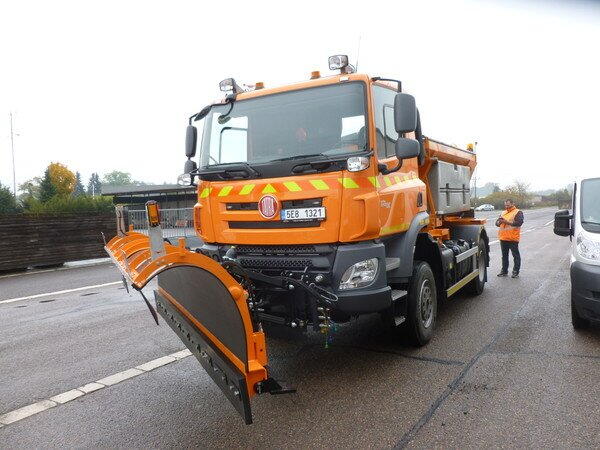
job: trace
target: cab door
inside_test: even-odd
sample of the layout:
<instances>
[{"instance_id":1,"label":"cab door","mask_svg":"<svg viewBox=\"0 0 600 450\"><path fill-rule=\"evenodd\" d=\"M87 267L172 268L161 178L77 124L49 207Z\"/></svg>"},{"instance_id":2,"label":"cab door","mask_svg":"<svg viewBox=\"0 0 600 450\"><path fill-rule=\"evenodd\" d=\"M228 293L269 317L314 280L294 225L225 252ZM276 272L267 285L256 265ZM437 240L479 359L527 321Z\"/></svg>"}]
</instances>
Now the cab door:
<instances>
[{"instance_id":1,"label":"cab door","mask_svg":"<svg viewBox=\"0 0 600 450\"><path fill-rule=\"evenodd\" d=\"M386 174L378 173L373 182L379 194L380 200L380 206L379 210L381 227L380 237L405 231L409 228L412 219L418 211L423 209L423 193L419 198L419 194L424 188L424 184L418 177L418 166L417 157L404 161L399 170ZM395 144L398 138L394 125L394 101L397 91L390 87L373 83L372 88L372 103L374 119L374 139L377 158L379 163L384 165L389 169L396 168L399 162L395 155Z\"/></svg>"}]
</instances>

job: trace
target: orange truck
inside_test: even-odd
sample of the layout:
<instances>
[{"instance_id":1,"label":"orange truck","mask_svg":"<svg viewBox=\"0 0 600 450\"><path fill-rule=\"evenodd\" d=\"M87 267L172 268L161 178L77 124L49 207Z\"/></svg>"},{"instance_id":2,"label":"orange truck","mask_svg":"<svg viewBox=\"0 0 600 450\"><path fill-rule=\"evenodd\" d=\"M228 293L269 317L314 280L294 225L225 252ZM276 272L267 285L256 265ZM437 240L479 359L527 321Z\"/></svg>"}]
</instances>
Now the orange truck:
<instances>
[{"instance_id":1,"label":"orange truck","mask_svg":"<svg viewBox=\"0 0 600 450\"><path fill-rule=\"evenodd\" d=\"M248 424L252 421L250 397L262 393L281 394L295 391L276 381L269 373L265 334L278 327L321 332L330 340L336 325L363 314L379 313L385 322L417 345L425 345L433 336L439 304L461 290L477 295L483 291L489 263L489 244L483 221L475 218L470 203L470 179L477 162L473 147L462 149L424 137L414 96L402 92L401 81L357 74L345 55L330 56L329 68L340 73L323 77L315 71L307 81L269 89L261 83L242 88L231 78L219 84L226 97L190 117L186 135L186 161L183 181L197 186L197 203L194 208L194 225L203 245L191 251L184 240L173 246L163 240L158 205L148 202L148 235L129 230L122 214L118 214L119 234L106 244L106 250L121 271L125 282L141 293L158 323L157 312L141 290L154 276L159 279L154 293L156 309L191 351Z\"/></svg>"}]
</instances>

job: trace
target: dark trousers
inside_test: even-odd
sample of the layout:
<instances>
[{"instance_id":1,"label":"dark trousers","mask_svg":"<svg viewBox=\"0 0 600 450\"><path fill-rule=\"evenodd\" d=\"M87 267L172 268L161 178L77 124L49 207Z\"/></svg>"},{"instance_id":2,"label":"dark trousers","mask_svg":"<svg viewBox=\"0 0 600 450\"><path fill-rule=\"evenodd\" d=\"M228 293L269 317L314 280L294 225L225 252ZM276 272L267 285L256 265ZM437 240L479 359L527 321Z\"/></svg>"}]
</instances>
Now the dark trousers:
<instances>
[{"instance_id":1,"label":"dark trousers","mask_svg":"<svg viewBox=\"0 0 600 450\"><path fill-rule=\"evenodd\" d=\"M519 273L521 264L521 259L518 244L519 246L519 242L511 241L505 241L501 240L500 243L502 255L502 272L507 274L509 266L509 250L511 251L514 259L514 263L513 272Z\"/></svg>"}]
</instances>

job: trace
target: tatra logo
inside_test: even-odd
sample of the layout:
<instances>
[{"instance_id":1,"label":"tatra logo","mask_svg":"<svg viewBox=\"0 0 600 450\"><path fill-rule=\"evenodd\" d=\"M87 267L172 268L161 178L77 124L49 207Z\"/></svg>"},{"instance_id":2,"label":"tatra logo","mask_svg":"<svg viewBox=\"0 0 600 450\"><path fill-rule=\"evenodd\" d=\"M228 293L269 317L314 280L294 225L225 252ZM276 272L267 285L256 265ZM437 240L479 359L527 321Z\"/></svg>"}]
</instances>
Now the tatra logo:
<instances>
[{"instance_id":1,"label":"tatra logo","mask_svg":"<svg viewBox=\"0 0 600 450\"><path fill-rule=\"evenodd\" d=\"M279 209L279 202L274 196L270 195L264 195L260 200L258 204L258 208L259 212L263 218L268 219L272 219L277 213Z\"/></svg>"}]
</instances>

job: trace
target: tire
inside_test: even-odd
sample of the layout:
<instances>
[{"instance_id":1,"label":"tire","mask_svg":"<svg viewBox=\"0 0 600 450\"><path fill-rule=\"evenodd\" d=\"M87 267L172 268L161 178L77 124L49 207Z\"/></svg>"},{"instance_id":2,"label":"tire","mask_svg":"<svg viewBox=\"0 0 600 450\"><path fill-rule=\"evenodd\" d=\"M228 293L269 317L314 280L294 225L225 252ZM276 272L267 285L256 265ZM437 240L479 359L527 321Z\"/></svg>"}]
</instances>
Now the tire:
<instances>
[{"instance_id":1,"label":"tire","mask_svg":"<svg viewBox=\"0 0 600 450\"><path fill-rule=\"evenodd\" d=\"M478 246L479 249L477 259L478 261L479 275L465 286L465 292L476 296L481 294L483 292L485 285L485 281L487 278L487 252L485 244L483 240L484 239L480 239Z\"/></svg>"},{"instance_id":2,"label":"tire","mask_svg":"<svg viewBox=\"0 0 600 450\"><path fill-rule=\"evenodd\" d=\"M437 295L435 279L434 275L429 265L425 262L417 262L416 260L414 267L412 276L409 284L407 304L408 314L405 330L410 341L416 346L424 346L431 340L434 331L437 314Z\"/></svg>"},{"instance_id":3,"label":"tire","mask_svg":"<svg viewBox=\"0 0 600 450\"><path fill-rule=\"evenodd\" d=\"M581 317L578 313L575 306L573 296L571 296L571 319L573 328L577 330L587 329L590 325L589 321Z\"/></svg>"}]
</instances>

